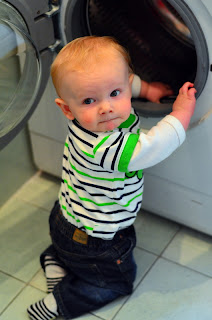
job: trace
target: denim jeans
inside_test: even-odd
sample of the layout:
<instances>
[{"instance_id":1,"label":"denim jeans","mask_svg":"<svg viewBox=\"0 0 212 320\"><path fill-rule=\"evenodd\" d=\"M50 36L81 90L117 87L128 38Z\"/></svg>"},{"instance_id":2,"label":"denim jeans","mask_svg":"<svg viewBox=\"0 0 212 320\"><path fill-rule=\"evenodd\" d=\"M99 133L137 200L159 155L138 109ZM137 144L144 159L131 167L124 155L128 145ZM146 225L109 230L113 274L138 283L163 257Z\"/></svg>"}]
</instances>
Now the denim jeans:
<instances>
[{"instance_id":1,"label":"denim jeans","mask_svg":"<svg viewBox=\"0 0 212 320\"><path fill-rule=\"evenodd\" d=\"M136 243L135 231L133 225L125 229L118 231L112 240L105 240L88 236L88 241L86 245L73 240L73 234L77 228L67 221L61 213L59 204L57 201L49 217L50 229L50 233L52 240L52 245L43 252L41 256L41 264L44 269L44 256L51 255L64 266L68 274L54 287L53 294L57 303L59 312L66 319L72 319L80 316L86 313L100 308L117 298L131 293L136 274L136 265L133 256L133 249Z\"/></svg>"}]
</instances>

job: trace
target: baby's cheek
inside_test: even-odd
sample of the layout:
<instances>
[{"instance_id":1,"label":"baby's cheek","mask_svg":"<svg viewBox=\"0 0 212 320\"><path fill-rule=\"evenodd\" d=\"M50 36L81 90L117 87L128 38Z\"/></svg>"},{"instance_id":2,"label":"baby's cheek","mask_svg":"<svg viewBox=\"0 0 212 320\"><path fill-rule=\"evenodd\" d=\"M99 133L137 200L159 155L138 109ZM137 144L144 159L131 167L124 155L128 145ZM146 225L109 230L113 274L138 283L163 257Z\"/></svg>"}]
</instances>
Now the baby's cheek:
<instances>
[{"instance_id":1,"label":"baby's cheek","mask_svg":"<svg viewBox=\"0 0 212 320\"><path fill-rule=\"evenodd\" d=\"M122 114L124 118L128 119L129 115L130 117L131 109L131 102L127 101L126 100L125 104L122 105L121 110Z\"/></svg>"},{"instance_id":2,"label":"baby's cheek","mask_svg":"<svg viewBox=\"0 0 212 320\"><path fill-rule=\"evenodd\" d=\"M87 124L91 124L93 121L94 120L92 116L90 115L84 115L83 120L84 123Z\"/></svg>"}]
</instances>

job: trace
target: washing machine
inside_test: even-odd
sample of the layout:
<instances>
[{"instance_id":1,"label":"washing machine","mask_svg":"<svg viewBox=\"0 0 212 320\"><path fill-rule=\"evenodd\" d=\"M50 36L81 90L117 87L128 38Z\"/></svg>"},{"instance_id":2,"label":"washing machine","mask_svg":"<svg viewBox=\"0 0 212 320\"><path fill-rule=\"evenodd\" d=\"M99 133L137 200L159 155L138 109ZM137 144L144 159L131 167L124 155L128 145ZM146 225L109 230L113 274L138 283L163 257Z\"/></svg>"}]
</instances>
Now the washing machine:
<instances>
[{"instance_id":1,"label":"washing machine","mask_svg":"<svg viewBox=\"0 0 212 320\"><path fill-rule=\"evenodd\" d=\"M146 132L163 117L170 112L179 89L185 81L194 82L197 90L197 105L184 144L163 162L145 171L145 186L143 208L147 210L208 234L212 235L212 126L212 4L211 0L87 0L45 0L0 0L0 37L1 41L0 64L1 107L0 112L0 148L4 147L24 125L28 120L34 160L38 168L56 176L60 177L64 141L67 133L67 124L66 119L54 103L56 96L49 74L50 65L57 53L63 46L74 38L86 35L110 35L116 37L119 41L130 52L135 72L145 81L160 81L170 84L174 92L173 96L162 98L160 104L155 104L143 99L132 100L132 104L141 117L141 129Z\"/></svg>"}]
</instances>

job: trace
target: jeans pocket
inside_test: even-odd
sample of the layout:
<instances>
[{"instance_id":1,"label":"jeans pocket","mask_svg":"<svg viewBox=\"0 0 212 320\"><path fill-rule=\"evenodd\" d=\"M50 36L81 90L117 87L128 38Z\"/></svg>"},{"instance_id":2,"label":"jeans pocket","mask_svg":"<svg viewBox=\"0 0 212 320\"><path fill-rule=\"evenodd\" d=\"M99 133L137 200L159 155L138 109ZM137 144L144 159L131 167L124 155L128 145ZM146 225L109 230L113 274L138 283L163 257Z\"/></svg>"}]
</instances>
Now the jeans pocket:
<instances>
[{"instance_id":1,"label":"jeans pocket","mask_svg":"<svg viewBox=\"0 0 212 320\"><path fill-rule=\"evenodd\" d=\"M135 280L137 267L133 256L133 250L135 246L135 242L134 239L129 238L124 241L122 246L120 246L119 250L119 254L116 259L115 262L121 273L123 277L128 283L132 284L134 281Z\"/></svg>"}]
</instances>

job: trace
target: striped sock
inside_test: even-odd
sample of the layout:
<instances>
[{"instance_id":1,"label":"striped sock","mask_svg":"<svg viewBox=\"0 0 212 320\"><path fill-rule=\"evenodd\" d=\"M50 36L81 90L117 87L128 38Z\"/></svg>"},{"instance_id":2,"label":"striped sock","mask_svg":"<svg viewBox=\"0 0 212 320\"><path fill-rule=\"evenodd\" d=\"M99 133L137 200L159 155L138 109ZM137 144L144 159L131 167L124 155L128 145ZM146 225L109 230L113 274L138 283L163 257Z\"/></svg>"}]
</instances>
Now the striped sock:
<instances>
[{"instance_id":1,"label":"striped sock","mask_svg":"<svg viewBox=\"0 0 212 320\"><path fill-rule=\"evenodd\" d=\"M50 293L52 292L56 284L60 282L66 274L67 274L65 270L61 265L60 263L56 261L54 257L50 256L46 256L44 260L44 264L45 274L47 282L47 292Z\"/></svg>"},{"instance_id":2,"label":"striped sock","mask_svg":"<svg viewBox=\"0 0 212 320\"><path fill-rule=\"evenodd\" d=\"M50 294L49 294L43 299L31 305L30 306L27 310L30 319L35 320L50 320L55 318L59 315L57 311L57 304L55 299L52 293Z\"/></svg>"}]
</instances>

